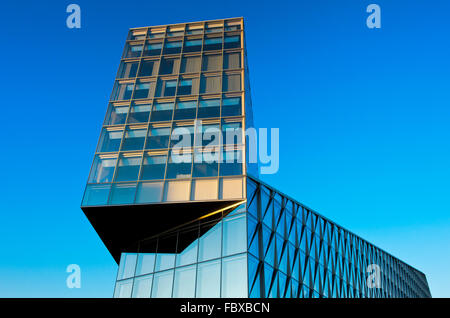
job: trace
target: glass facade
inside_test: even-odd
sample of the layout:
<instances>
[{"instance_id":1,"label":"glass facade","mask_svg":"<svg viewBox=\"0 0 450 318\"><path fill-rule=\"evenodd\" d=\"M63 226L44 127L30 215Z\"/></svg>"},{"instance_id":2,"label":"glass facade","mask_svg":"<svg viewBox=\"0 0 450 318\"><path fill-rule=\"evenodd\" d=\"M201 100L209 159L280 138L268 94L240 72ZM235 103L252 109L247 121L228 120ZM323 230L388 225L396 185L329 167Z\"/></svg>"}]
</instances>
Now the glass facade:
<instances>
[{"instance_id":1,"label":"glass facade","mask_svg":"<svg viewBox=\"0 0 450 318\"><path fill-rule=\"evenodd\" d=\"M250 103L250 97L245 92L250 88L245 79L248 74L245 56L242 18L132 29L128 36L104 122L92 169L85 192L82 206L133 204L170 201L183 200L205 200L205 196L196 195L196 189L204 182L215 188L210 190L207 200L226 200L244 197L244 192L229 194L224 186L233 183L236 188L245 190L243 177L246 173L245 156L245 136L240 135L233 143L227 142L225 151L219 151L226 140L214 140L214 144L208 143L212 138L205 140L205 129L212 126L220 131L234 125L244 129L253 125L252 121L246 119L246 103ZM188 139L191 144L183 147L185 163L173 162L173 148ZM213 160L198 162L204 152L208 146L216 146L217 155ZM158 188L162 185L162 193L173 193L173 196L150 194L150 188ZM190 191L189 195L179 195L172 192L177 188ZM179 133L182 128L192 136L183 140ZM225 162L233 153L237 154L234 162ZM150 197L144 199L144 193L148 193ZM147 180L155 181L152 186ZM195 129L204 124L203 129ZM205 180L212 177L217 180Z\"/></svg>"},{"instance_id":2,"label":"glass facade","mask_svg":"<svg viewBox=\"0 0 450 318\"><path fill-rule=\"evenodd\" d=\"M140 242L143 252L123 253L121 257L114 297L239 297L262 298L350 298L431 297L425 275L389 254L254 178L247 176L247 198L245 202L220 211L206 221L198 220L177 230ZM380 289L369 285L370 265L380 266ZM156 253L145 253L145 247L151 245ZM140 293L143 279L150 284ZM170 248L163 242L172 242ZM167 248L177 253L167 253ZM145 263L146 270L141 270Z\"/></svg>"},{"instance_id":3,"label":"glass facade","mask_svg":"<svg viewBox=\"0 0 450 318\"><path fill-rule=\"evenodd\" d=\"M248 144L242 131L253 126L252 107L243 18L229 19L130 29L107 110L82 202L82 209L119 266L114 293L116 298L205 297L317 298L384 297L432 297L424 274L269 186L258 180L258 166L248 162ZM370 270L374 266L379 269L379 284L373 286L369 280Z\"/></svg>"}]
</instances>

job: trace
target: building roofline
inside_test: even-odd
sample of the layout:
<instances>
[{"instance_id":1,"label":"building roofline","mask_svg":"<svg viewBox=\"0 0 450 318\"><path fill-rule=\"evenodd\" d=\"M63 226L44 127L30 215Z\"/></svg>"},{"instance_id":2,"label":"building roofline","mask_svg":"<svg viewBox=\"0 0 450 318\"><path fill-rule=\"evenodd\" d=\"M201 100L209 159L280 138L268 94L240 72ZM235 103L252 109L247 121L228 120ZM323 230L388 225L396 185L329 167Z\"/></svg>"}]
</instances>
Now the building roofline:
<instances>
[{"instance_id":1,"label":"building roofline","mask_svg":"<svg viewBox=\"0 0 450 318\"><path fill-rule=\"evenodd\" d=\"M211 22L227 20L232 19L240 19L244 20L244 17L242 16L240 17L231 17L227 18L215 19L207 20L195 21L180 23L176 23L157 25L150 25L146 26L129 28L129 30L133 30L145 28L154 27L174 26L177 25L184 25L194 23L200 23Z\"/></svg>"},{"instance_id":2,"label":"building roofline","mask_svg":"<svg viewBox=\"0 0 450 318\"><path fill-rule=\"evenodd\" d=\"M352 235L369 244L375 248L392 257L398 260L413 269L422 274L426 278L425 273L418 269L412 266L406 262L372 243L351 231L337 223L324 216L313 209L301 203L297 200L287 195L271 186L257 178L252 175L247 174L248 177L272 190L276 191L276 192L290 200L296 203L300 206L310 211L325 220L331 223Z\"/></svg>"}]
</instances>

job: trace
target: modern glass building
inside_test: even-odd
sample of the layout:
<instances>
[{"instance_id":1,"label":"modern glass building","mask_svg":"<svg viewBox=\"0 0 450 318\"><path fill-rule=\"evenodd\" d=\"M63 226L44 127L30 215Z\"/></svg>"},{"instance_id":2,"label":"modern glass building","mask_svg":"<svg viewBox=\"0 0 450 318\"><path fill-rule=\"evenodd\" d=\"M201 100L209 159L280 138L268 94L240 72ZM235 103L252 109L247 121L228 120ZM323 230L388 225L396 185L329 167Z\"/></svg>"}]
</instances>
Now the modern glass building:
<instances>
[{"instance_id":1,"label":"modern glass building","mask_svg":"<svg viewBox=\"0 0 450 318\"><path fill-rule=\"evenodd\" d=\"M249 162L249 145L243 132L253 124L243 18L228 19L130 29L110 100L82 203L82 209L119 266L114 297L431 297L424 274L267 185L258 179L258 166ZM372 284L372 276L375 271L377 284Z\"/></svg>"}]
</instances>

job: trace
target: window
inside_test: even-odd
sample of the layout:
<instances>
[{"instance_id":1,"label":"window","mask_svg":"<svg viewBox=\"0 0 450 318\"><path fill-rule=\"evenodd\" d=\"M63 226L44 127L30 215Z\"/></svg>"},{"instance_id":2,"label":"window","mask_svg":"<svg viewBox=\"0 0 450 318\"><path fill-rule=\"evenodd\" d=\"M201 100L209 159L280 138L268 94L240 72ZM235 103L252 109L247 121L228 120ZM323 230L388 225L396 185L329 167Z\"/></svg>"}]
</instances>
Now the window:
<instances>
[{"instance_id":1,"label":"window","mask_svg":"<svg viewBox=\"0 0 450 318\"><path fill-rule=\"evenodd\" d=\"M188 178L191 176L192 154L190 153L184 153L176 152L178 153L172 151L168 161L167 167L166 178L169 179L184 178ZM188 195L186 200L189 200L189 192L187 192Z\"/></svg>"},{"instance_id":2,"label":"window","mask_svg":"<svg viewBox=\"0 0 450 318\"><path fill-rule=\"evenodd\" d=\"M205 124L201 126L201 136L197 136L202 139L200 140L202 141L196 143L196 145L200 145L204 147L209 146L218 146L220 142L220 133L221 135L220 126L217 124Z\"/></svg>"},{"instance_id":3,"label":"window","mask_svg":"<svg viewBox=\"0 0 450 318\"><path fill-rule=\"evenodd\" d=\"M173 277L174 270L169 270L167 271L154 274L154 278L152 290L152 298L170 298L172 293L172 289Z\"/></svg>"},{"instance_id":4,"label":"window","mask_svg":"<svg viewBox=\"0 0 450 318\"><path fill-rule=\"evenodd\" d=\"M236 116L241 115L242 109L241 102L241 98L239 97L235 97L237 98L224 98L222 101L222 116Z\"/></svg>"},{"instance_id":5,"label":"window","mask_svg":"<svg viewBox=\"0 0 450 318\"><path fill-rule=\"evenodd\" d=\"M225 178L221 179L220 189L221 199L239 199L243 197L243 183L242 178Z\"/></svg>"},{"instance_id":6,"label":"window","mask_svg":"<svg viewBox=\"0 0 450 318\"><path fill-rule=\"evenodd\" d=\"M225 53L224 56L224 69L237 69L241 68L241 53Z\"/></svg>"},{"instance_id":7,"label":"window","mask_svg":"<svg viewBox=\"0 0 450 318\"><path fill-rule=\"evenodd\" d=\"M204 51L211 50L221 50L222 48L222 37L215 37L211 38L205 38L205 39L204 48L203 46Z\"/></svg>"},{"instance_id":8,"label":"window","mask_svg":"<svg viewBox=\"0 0 450 318\"><path fill-rule=\"evenodd\" d=\"M142 77L147 76L151 76L156 75L156 72L158 63L157 61L149 60L145 61L145 60L141 62L141 65L139 71L139 76Z\"/></svg>"},{"instance_id":9,"label":"window","mask_svg":"<svg viewBox=\"0 0 450 318\"><path fill-rule=\"evenodd\" d=\"M183 50L185 53L190 52L200 52L202 47L202 39L196 39L192 40L186 40L184 43L184 48Z\"/></svg>"},{"instance_id":10,"label":"window","mask_svg":"<svg viewBox=\"0 0 450 318\"><path fill-rule=\"evenodd\" d=\"M197 275L197 281L196 298L216 298L220 297L220 279L221 273L220 260L217 260L198 264Z\"/></svg>"},{"instance_id":11,"label":"window","mask_svg":"<svg viewBox=\"0 0 450 318\"><path fill-rule=\"evenodd\" d=\"M135 195L136 185L136 183L120 183L118 184L113 184L111 191L110 204L128 204L133 203Z\"/></svg>"},{"instance_id":12,"label":"window","mask_svg":"<svg viewBox=\"0 0 450 318\"><path fill-rule=\"evenodd\" d=\"M171 140L171 147L176 147L180 150L183 148L189 148L193 146L194 144L194 127L192 126L174 126L172 131Z\"/></svg>"},{"instance_id":13,"label":"window","mask_svg":"<svg viewBox=\"0 0 450 318\"><path fill-rule=\"evenodd\" d=\"M219 157L217 148L212 150L208 153L201 152L195 153L195 158L193 168L193 177L213 177L218 175L218 157Z\"/></svg>"},{"instance_id":14,"label":"window","mask_svg":"<svg viewBox=\"0 0 450 318\"><path fill-rule=\"evenodd\" d=\"M129 280L120 281L116 282L116 284L114 294L114 298L130 298L131 296L132 287L133 283L133 279L127 279Z\"/></svg>"},{"instance_id":15,"label":"window","mask_svg":"<svg viewBox=\"0 0 450 318\"><path fill-rule=\"evenodd\" d=\"M218 179L216 178L214 179L195 180L193 181L192 198L194 200L208 200L217 199L218 195Z\"/></svg>"},{"instance_id":16,"label":"window","mask_svg":"<svg viewBox=\"0 0 450 318\"><path fill-rule=\"evenodd\" d=\"M189 230L184 231L179 233L178 245L177 249L178 253L176 257L176 267L197 263L198 239L197 241L198 235L198 228L196 227L195 229ZM193 242L186 247L182 242Z\"/></svg>"},{"instance_id":17,"label":"window","mask_svg":"<svg viewBox=\"0 0 450 318\"><path fill-rule=\"evenodd\" d=\"M118 77L121 78L129 78L136 77L137 70L139 62L122 62L121 67L120 65Z\"/></svg>"},{"instance_id":18,"label":"window","mask_svg":"<svg viewBox=\"0 0 450 318\"><path fill-rule=\"evenodd\" d=\"M194 119L196 118L196 114L197 102L195 101L187 101L183 102L179 101L176 103L176 107L174 117L175 120L188 119Z\"/></svg>"},{"instance_id":19,"label":"window","mask_svg":"<svg viewBox=\"0 0 450 318\"><path fill-rule=\"evenodd\" d=\"M246 222L245 215L239 215L235 217L230 217L223 220L223 244L222 248L223 252L223 256L226 256L240 253L246 251Z\"/></svg>"},{"instance_id":20,"label":"window","mask_svg":"<svg viewBox=\"0 0 450 318\"><path fill-rule=\"evenodd\" d=\"M177 95L190 95L193 93L192 90L193 80L191 79L183 79L179 81Z\"/></svg>"},{"instance_id":21,"label":"window","mask_svg":"<svg viewBox=\"0 0 450 318\"><path fill-rule=\"evenodd\" d=\"M220 55L205 55L203 56L202 67L202 71L217 71L221 69L221 64L222 56Z\"/></svg>"},{"instance_id":22,"label":"window","mask_svg":"<svg viewBox=\"0 0 450 318\"><path fill-rule=\"evenodd\" d=\"M201 80L200 89L200 93L217 93L221 91L221 77L219 76L208 76L202 75Z\"/></svg>"},{"instance_id":23,"label":"window","mask_svg":"<svg viewBox=\"0 0 450 318\"><path fill-rule=\"evenodd\" d=\"M140 104L134 104L131 108L130 115L129 113L128 119L128 123L144 123L148 122L151 108L151 104L138 105Z\"/></svg>"},{"instance_id":24,"label":"window","mask_svg":"<svg viewBox=\"0 0 450 318\"><path fill-rule=\"evenodd\" d=\"M241 79L240 74L225 74L223 78L223 90L224 92L231 91L240 91L241 89Z\"/></svg>"},{"instance_id":25,"label":"window","mask_svg":"<svg viewBox=\"0 0 450 318\"><path fill-rule=\"evenodd\" d=\"M141 40L145 39L146 33L147 33L146 29L140 29L138 30L133 30L129 32L128 40Z\"/></svg>"},{"instance_id":26,"label":"window","mask_svg":"<svg viewBox=\"0 0 450 318\"><path fill-rule=\"evenodd\" d=\"M140 253L138 256L136 268L136 274L134 275L138 276L151 273L154 271L155 258L155 254L151 253Z\"/></svg>"},{"instance_id":27,"label":"window","mask_svg":"<svg viewBox=\"0 0 450 318\"><path fill-rule=\"evenodd\" d=\"M129 107L128 103L124 105L110 103L108 109L106 118L105 123L105 125L119 125L124 124L126 119Z\"/></svg>"},{"instance_id":28,"label":"window","mask_svg":"<svg viewBox=\"0 0 450 318\"><path fill-rule=\"evenodd\" d=\"M152 203L161 202L162 196L163 186L163 182L143 182L139 184L136 197L136 203ZM152 269L153 271L153 266Z\"/></svg>"},{"instance_id":29,"label":"window","mask_svg":"<svg viewBox=\"0 0 450 318\"><path fill-rule=\"evenodd\" d=\"M117 160L117 155L113 157L110 155L105 156L103 155L96 155L89 178L89 183L99 183L112 182L113 175Z\"/></svg>"},{"instance_id":30,"label":"window","mask_svg":"<svg viewBox=\"0 0 450 318\"><path fill-rule=\"evenodd\" d=\"M113 92L112 96L112 100L127 100L131 98L133 90L134 84L132 83L124 83L116 82Z\"/></svg>"},{"instance_id":31,"label":"window","mask_svg":"<svg viewBox=\"0 0 450 318\"><path fill-rule=\"evenodd\" d=\"M123 130L122 130L103 129L99 144L97 151L100 152L114 152L119 150L119 149L123 134Z\"/></svg>"},{"instance_id":32,"label":"window","mask_svg":"<svg viewBox=\"0 0 450 318\"><path fill-rule=\"evenodd\" d=\"M225 258L222 261L222 285L221 283L222 291L222 297L244 297L242 298L248 297L247 292L248 294L247 280L248 282L247 271L247 259L245 255L234 256ZM283 294L284 291L284 283L281 288ZM268 285L267 289L270 287Z\"/></svg>"},{"instance_id":33,"label":"window","mask_svg":"<svg viewBox=\"0 0 450 318\"><path fill-rule=\"evenodd\" d=\"M223 28L219 27L215 27L211 28L208 28L206 29L206 33L218 33L223 32Z\"/></svg>"},{"instance_id":34,"label":"window","mask_svg":"<svg viewBox=\"0 0 450 318\"><path fill-rule=\"evenodd\" d=\"M167 97L174 96L176 91L177 84L177 80L158 79L158 86L156 94L157 97Z\"/></svg>"},{"instance_id":35,"label":"window","mask_svg":"<svg viewBox=\"0 0 450 318\"><path fill-rule=\"evenodd\" d=\"M175 254L169 253L164 253L162 252L157 254L156 258L155 267L155 272L161 271L169 269L174 268L175 262ZM176 244L176 236L174 237L168 237L167 242L172 243L173 243L173 247L175 248ZM161 244L162 240L160 238L159 242L159 246L165 243L167 244L166 242L162 243Z\"/></svg>"},{"instance_id":36,"label":"window","mask_svg":"<svg viewBox=\"0 0 450 318\"><path fill-rule=\"evenodd\" d=\"M161 54L162 47L162 43L150 43L146 45L145 44L144 56L157 56Z\"/></svg>"},{"instance_id":37,"label":"window","mask_svg":"<svg viewBox=\"0 0 450 318\"><path fill-rule=\"evenodd\" d=\"M171 201L173 202L178 201L185 201L189 200L189 196L190 192L189 189L190 185L190 181L188 180L186 181L167 181L166 184L165 192L164 197L164 201L168 202Z\"/></svg>"},{"instance_id":38,"label":"window","mask_svg":"<svg viewBox=\"0 0 450 318\"><path fill-rule=\"evenodd\" d=\"M181 64L180 74L181 73L192 73L199 72L200 64L200 56L189 56L187 57L183 57Z\"/></svg>"},{"instance_id":39,"label":"window","mask_svg":"<svg viewBox=\"0 0 450 318\"><path fill-rule=\"evenodd\" d=\"M154 87L154 83L152 82L141 82L137 84L136 83L136 87L134 95L134 99L144 99L151 98L153 95Z\"/></svg>"},{"instance_id":40,"label":"window","mask_svg":"<svg viewBox=\"0 0 450 318\"><path fill-rule=\"evenodd\" d=\"M133 45L128 45L126 50L125 57L127 58L140 57L142 52L142 44L131 44Z\"/></svg>"},{"instance_id":41,"label":"window","mask_svg":"<svg viewBox=\"0 0 450 318\"><path fill-rule=\"evenodd\" d=\"M120 260L117 279L118 280L126 279L134 276L137 257L137 254L133 253L122 253L120 259Z\"/></svg>"},{"instance_id":42,"label":"window","mask_svg":"<svg viewBox=\"0 0 450 318\"><path fill-rule=\"evenodd\" d=\"M196 265L192 266L189 266L176 269L175 274L174 280L173 295L174 298L191 298L195 297L195 292L196 270Z\"/></svg>"},{"instance_id":43,"label":"window","mask_svg":"<svg viewBox=\"0 0 450 318\"><path fill-rule=\"evenodd\" d=\"M239 35L235 35L233 36L225 36L224 43L224 47L225 49L236 48L241 48L240 37Z\"/></svg>"},{"instance_id":44,"label":"window","mask_svg":"<svg viewBox=\"0 0 450 318\"><path fill-rule=\"evenodd\" d=\"M121 150L124 151L135 150L139 150L143 149L145 140L146 132L147 134L147 129L140 129L128 128L125 133L125 137L122 143L122 147Z\"/></svg>"},{"instance_id":45,"label":"window","mask_svg":"<svg viewBox=\"0 0 450 318\"><path fill-rule=\"evenodd\" d=\"M164 179L166 162L167 160L167 155L146 155L144 158L141 174L141 180L147 180Z\"/></svg>"},{"instance_id":46,"label":"window","mask_svg":"<svg viewBox=\"0 0 450 318\"><path fill-rule=\"evenodd\" d=\"M164 54L177 54L181 52L182 42L180 41L177 41L173 42L166 42L164 48Z\"/></svg>"},{"instance_id":47,"label":"window","mask_svg":"<svg viewBox=\"0 0 450 318\"><path fill-rule=\"evenodd\" d=\"M146 149L157 149L168 148L170 135L171 127L152 128L152 126L149 130L146 147Z\"/></svg>"},{"instance_id":48,"label":"window","mask_svg":"<svg viewBox=\"0 0 450 318\"><path fill-rule=\"evenodd\" d=\"M153 110L151 116L151 122L162 121L168 121L172 120L172 115L174 106L174 102L164 103L157 102L153 104Z\"/></svg>"},{"instance_id":49,"label":"window","mask_svg":"<svg viewBox=\"0 0 450 318\"><path fill-rule=\"evenodd\" d=\"M242 144L242 123L240 122L232 122L228 123L224 123L222 124L222 128L223 144L233 145L237 145Z\"/></svg>"},{"instance_id":50,"label":"window","mask_svg":"<svg viewBox=\"0 0 450 318\"><path fill-rule=\"evenodd\" d=\"M204 225L201 231L203 232L199 239L199 262L217 258L221 257L221 250L222 226L221 222L211 227L211 225Z\"/></svg>"},{"instance_id":51,"label":"window","mask_svg":"<svg viewBox=\"0 0 450 318\"><path fill-rule=\"evenodd\" d=\"M186 27L186 34L202 34L203 32L203 24L191 24Z\"/></svg>"},{"instance_id":52,"label":"window","mask_svg":"<svg viewBox=\"0 0 450 318\"><path fill-rule=\"evenodd\" d=\"M180 61L179 59L167 58L162 58L161 61L159 73L161 75L173 74L178 73L179 65L180 65Z\"/></svg>"},{"instance_id":53,"label":"window","mask_svg":"<svg viewBox=\"0 0 450 318\"><path fill-rule=\"evenodd\" d=\"M147 276L140 277L136 277L134 280L133 288L132 293L132 298L149 298L150 296L151 289L153 277L153 275L145 275Z\"/></svg>"},{"instance_id":54,"label":"window","mask_svg":"<svg viewBox=\"0 0 450 318\"><path fill-rule=\"evenodd\" d=\"M149 38L162 38L164 37L165 29L152 29L154 30L149 30L148 35Z\"/></svg>"},{"instance_id":55,"label":"window","mask_svg":"<svg viewBox=\"0 0 450 318\"><path fill-rule=\"evenodd\" d=\"M108 200L111 184L90 184L92 185L87 185L82 204L83 206L106 205Z\"/></svg>"},{"instance_id":56,"label":"window","mask_svg":"<svg viewBox=\"0 0 450 318\"><path fill-rule=\"evenodd\" d=\"M115 181L133 181L137 180L140 166L142 157L122 157L119 161L115 178Z\"/></svg>"},{"instance_id":57,"label":"window","mask_svg":"<svg viewBox=\"0 0 450 318\"><path fill-rule=\"evenodd\" d=\"M233 175L241 175L242 173L242 151L238 150L230 150L232 151L227 151L223 152L223 156L221 161L220 170L220 175L224 176Z\"/></svg>"},{"instance_id":58,"label":"window","mask_svg":"<svg viewBox=\"0 0 450 318\"><path fill-rule=\"evenodd\" d=\"M210 99L206 100L202 100L199 102L198 117L198 118L202 118L219 117L220 115L220 100L218 99Z\"/></svg>"}]
</instances>

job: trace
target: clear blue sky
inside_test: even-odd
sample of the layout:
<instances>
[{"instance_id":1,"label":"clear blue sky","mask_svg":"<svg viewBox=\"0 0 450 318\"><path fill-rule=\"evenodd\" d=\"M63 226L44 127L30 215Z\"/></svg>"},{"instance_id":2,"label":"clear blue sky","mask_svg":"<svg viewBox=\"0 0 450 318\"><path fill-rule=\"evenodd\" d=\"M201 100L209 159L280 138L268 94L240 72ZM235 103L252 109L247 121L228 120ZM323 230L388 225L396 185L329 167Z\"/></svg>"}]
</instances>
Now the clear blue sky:
<instances>
[{"instance_id":1,"label":"clear blue sky","mask_svg":"<svg viewBox=\"0 0 450 318\"><path fill-rule=\"evenodd\" d=\"M263 180L426 273L433 296L450 297L450 42L449 1L363 0L255 1L75 1L5 1L0 9L2 121L1 192L0 253L0 297L111 297L117 267L79 207L128 28L144 26L240 16L245 17L255 119L259 127L280 127L280 171L275 175L262 176ZM382 11L382 30L369 30L365 24L367 14L365 9L370 2L380 4ZM65 28L66 6L74 2L82 7L82 28L78 30ZM81 289L67 289L65 266L73 263L80 265L82 272Z\"/></svg>"}]
</instances>

